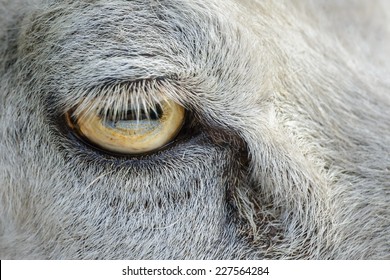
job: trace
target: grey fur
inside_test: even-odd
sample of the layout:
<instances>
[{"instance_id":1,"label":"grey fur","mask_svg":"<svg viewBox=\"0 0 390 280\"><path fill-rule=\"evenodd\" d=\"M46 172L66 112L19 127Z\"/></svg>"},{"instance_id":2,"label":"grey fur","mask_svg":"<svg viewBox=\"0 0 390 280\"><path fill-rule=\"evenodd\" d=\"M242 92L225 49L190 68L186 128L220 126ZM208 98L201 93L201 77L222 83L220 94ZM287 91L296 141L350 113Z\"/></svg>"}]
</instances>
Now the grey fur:
<instances>
[{"instance_id":1,"label":"grey fur","mask_svg":"<svg viewBox=\"0 0 390 280\"><path fill-rule=\"evenodd\" d=\"M14 1L0 0L0 258L85 259L249 259L253 258L320 259L390 259L390 135L389 92L390 6L388 1L351 1L187 0L90 0ZM138 91L147 103L158 95L182 103L191 113L189 124L194 130L190 136L165 149L150 155L126 158L107 155L85 146L65 128L64 113L77 105L87 108L99 101L100 106L117 106L137 94L125 89L143 81L154 83L146 92Z\"/></svg>"}]
</instances>

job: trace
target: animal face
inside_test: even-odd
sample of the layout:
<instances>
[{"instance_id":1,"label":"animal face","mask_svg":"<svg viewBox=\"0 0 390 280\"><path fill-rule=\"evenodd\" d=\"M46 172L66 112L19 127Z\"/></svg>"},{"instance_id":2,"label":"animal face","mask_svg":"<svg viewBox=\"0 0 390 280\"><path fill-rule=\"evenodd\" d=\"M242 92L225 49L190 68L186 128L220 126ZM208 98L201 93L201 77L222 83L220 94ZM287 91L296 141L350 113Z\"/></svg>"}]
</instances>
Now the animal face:
<instances>
[{"instance_id":1,"label":"animal face","mask_svg":"<svg viewBox=\"0 0 390 280\"><path fill-rule=\"evenodd\" d=\"M86 1L13 1L1 0L0 8L0 258L83 259L241 259L260 258L347 259L390 258L390 165L389 64L389 17L387 1L273 1L247 0L225 1L134 0ZM162 131L172 131L160 142ZM146 134L148 141L143 147L140 142Z\"/></svg>"}]
</instances>

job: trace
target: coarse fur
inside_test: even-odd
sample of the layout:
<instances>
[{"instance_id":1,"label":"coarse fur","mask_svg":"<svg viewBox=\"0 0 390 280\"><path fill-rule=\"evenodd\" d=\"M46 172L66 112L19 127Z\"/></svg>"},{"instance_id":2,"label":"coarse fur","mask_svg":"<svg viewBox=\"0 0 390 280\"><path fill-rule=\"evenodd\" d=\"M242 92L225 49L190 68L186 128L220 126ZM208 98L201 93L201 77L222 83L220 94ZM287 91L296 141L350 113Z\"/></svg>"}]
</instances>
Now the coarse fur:
<instances>
[{"instance_id":1,"label":"coarse fur","mask_svg":"<svg viewBox=\"0 0 390 280\"><path fill-rule=\"evenodd\" d=\"M0 0L0 258L13 259L345 259L390 259L390 80L390 1L314 0L277 1L265 0L104 0ZM99 108L118 112L129 102L146 104L162 98L173 100L187 108L186 130L174 143L156 152L138 156L117 156L94 148L79 140L66 124L65 114L72 109L76 116L82 112Z\"/></svg>"}]
</instances>

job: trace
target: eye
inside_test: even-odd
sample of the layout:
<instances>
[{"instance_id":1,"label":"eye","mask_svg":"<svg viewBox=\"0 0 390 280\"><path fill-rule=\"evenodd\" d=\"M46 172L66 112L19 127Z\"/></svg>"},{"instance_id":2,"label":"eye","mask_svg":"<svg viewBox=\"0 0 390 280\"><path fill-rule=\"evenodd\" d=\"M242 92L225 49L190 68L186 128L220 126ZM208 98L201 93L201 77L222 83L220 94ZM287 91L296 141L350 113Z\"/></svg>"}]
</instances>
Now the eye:
<instances>
[{"instance_id":1,"label":"eye","mask_svg":"<svg viewBox=\"0 0 390 280\"><path fill-rule=\"evenodd\" d=\"M183 125L185 117L185 109L178 104L170 101L163 101L158 104L149 107L129 106L126 110L119 112L108 109L104 114L101 110L93 110L75 117L70 111L66 115L66 119L69 127L77 133L82 138L102 149L111 152L132 155L141 154L157 150L169 143L176 137Z\"/></svg>"}]
</instances>

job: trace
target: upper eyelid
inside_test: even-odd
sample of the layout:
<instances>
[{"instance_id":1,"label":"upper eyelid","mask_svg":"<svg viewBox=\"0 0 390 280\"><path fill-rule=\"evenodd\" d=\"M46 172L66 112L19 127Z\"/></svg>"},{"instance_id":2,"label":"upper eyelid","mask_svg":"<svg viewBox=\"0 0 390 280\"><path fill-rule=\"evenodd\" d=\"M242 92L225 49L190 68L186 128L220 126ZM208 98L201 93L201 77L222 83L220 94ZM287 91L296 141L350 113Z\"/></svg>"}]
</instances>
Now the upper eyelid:
<instances>
[{"instance_id":1,"label":"upper eyelid","mask_svg":"<svg viewBox=\"0 0 390 280\"><path fill-rule=\"evenodd\" d=\"M111 81L102 85L85 90L80 89L66 96L56 94L51 95L50 101L54 99L54 103L60 111L65 112L72 110L75 116L87 113L89 111L121 111L125 110L130 103L141 108L148 107L152 107L162 101L171 100L185 107L183 98L176 93L181 90L171 86L168 79L164 77L160 77L155 79L136 80L131 82Z\"/></svg>"},{"instance_id":2,"label":"upper eyelid","mask_svg":"<svg viewBox=\"0 0 390 280\"><path fill-rule=\"evenodd\" d=\"M142 11L149 9L148 5L138 6L136 10L132 10L132 3L124 3L122 11L128 7L128 12L120 14L127 21L121 22L109 21L111 12L115 15L115 10L111 7L102 3L95 5L91 2L84 6L81 20L79 14L73 14L71 10L63 10L63 5L48 13L40 10L30 19L31 27L25 29L22 36L26 42L22 50L26 55L25 60L29 63L42 65L36 75L40 83L46 85L42 92L51 92L55 99L62 108L68 108L82 101L80 97L84 96L87 92L95 91L104 85L120 82L129 83L141 80L157 80L161 78L172 80L178 75L191 77L196 75L202 68L198 69L199 65L204 65L209 57L205 56L198 62L198 56L193 55L201 51L206 54L211 47L214 39L218 41L220 37L214 37L211 41L209 32L223 34L219 29L219 25L213 21L211 25L212 30L204 30L198 19L189 17L187 11L179 7L172 7L173 13L166 14L164 9L155 8L163 16L155 21L148 20ZM127 32L125 37L121 28L113 29L109 27L120 25L124 27L133 26L134 20L140 20L153 31L145 38L144 30L136 29L132 32ZM106 9L109 14L104 18L108 23L93 29L93 24L97 23L93 9ZM166 29L167 33L161 34L162 27ZM184 26L193 26L189 31ZM175 19L173 25L169 19ZM200 13L201 18L207 16ZM196 44L197 40L203 44ZM56 8L56 3L51 8Z\"/></svg>"}]
</instances>

